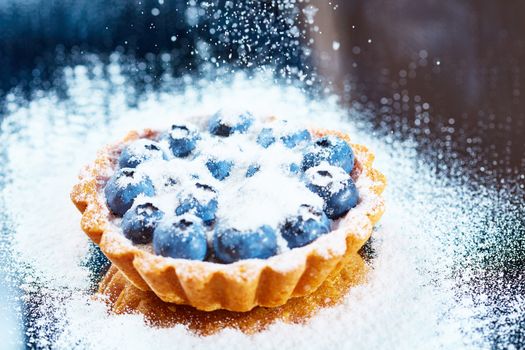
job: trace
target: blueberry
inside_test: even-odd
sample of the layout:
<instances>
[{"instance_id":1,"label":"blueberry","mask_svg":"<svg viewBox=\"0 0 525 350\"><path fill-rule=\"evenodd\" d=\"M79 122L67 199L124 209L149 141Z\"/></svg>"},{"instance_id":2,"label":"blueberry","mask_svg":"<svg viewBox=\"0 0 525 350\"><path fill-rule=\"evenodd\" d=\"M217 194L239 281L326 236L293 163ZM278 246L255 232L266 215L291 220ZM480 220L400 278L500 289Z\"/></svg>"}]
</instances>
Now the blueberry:
<instances>
[{"instance_id":1,"label":"blueberry","mask_svg":"<svg viewBox=\"0 0 525 350\"><path fill-rule=\"evenodd\" d=\"M191 130L187 127L183 125L173 125L168 135L169 146L174 156L179 157L186 157L196 148L196 144L199 137L196 131Z\"/></svg>"},{"instance_id":2,"label":"blueberry","mask_svg":"<svg viewBox=\"0 0 525 350\"><path fill-rule=\"evenodd\" d=\"M204 260L207 252L207 242L203 227L199 221L195 221L188 217L174 217L169 219L161 221L154 231L153 238L153 247L155 254L166 257L195 260Z\"/></svg>"},{"instance_id":3,"label":"blueberry","mask_svg":"<svg viewBox=\"0 0 525 350\"><path fill-rule=\"evenodd\" d=\"M217 179L222 181L223 180L230 175L231 170L233 165L233 161L220 160L210 159L206 162L206 166L211 173L213 177Z\"/></svg>"},{"instance_id":4,"label":"blueberry","mask_svg":"<svg viewBox=\"0 0 525 350\"><path fill-rule=\"evenodd\" d=\"M213 224L215 220L215 215L218 205L216 190L212 187L208 185L200 183L196 183L192 193L181 201L180 205L176 208L175 212L177 215L181 215L190 212L200 218L204 224L208 226Z\"/></svg>"},{"instance_id":5,"label":"blueberry","mask_svg":"<svg viewBox=\"0 0 525 350\"><path fill-rule=\"evenodd\" d=\"M324 199L324 210L327 216L331 219L337 219L343 216L352 208L356 206L359 198L358 192L354 182L350 176L342 168L331 166L322 165L310 169L306 172L307 182L307 187L312 191L320 196Z\"/></svg>"},{"instance_id":6,"label":"blueberry","mask_svg":"<svg viewBox=\"0 0 525 350\"><path fill-rule=\"evenodd\" d=\"M234 133L245 133L252 124L253 122L253 117L251 113L247 112L240 114L226 114L222 111L218 111L210 120L209 125L209 132L214 135L219 136L227 137Z\"/></svg>"},{"instance_id":7,"label":"blueberry","mask_svg":"<svg viewBox=\"0 0 525 350\"><path fill-rule=\"evenodd\" d=\"M284 145L289 148L293 148L303 142L310 141L311 139L311 135L308 130L304 129L290 134L285 135L280 138Z\"/></svg>"},{"instance_id":8,"label":"blueberry","mask_svg":"<svg viewBox=\"0 0 525 350\"><path fill-rule=\"evenodd\" d=\"M150 160L163 159L167 159L165 154L160 147L158 143L152 140L146 139L140 139L130 144L122 150L118 160L120 168L134 168L145 161Z\"/></svg>"},{"instance_id":9,"label":"blueberry","mask_svg":"<svg viewBox=\"0 0 525 350\"><path fill-rule=\"evenodd\" d=\"M129 168L124 168L117 171L108 181L105 187L104 192L106 197L106 201L109 208L115 215L122 216L132 205L134 200L138 195L142 194L146 196L152 196L155 194L155 190L151 181L148 177L142 176L136 173L135 169Z\"/></svg>"},{"instance_id":10,"label":"blueberry","mask_svg":"<svg viewBox=\"0 0 525 350\"><path fill-rule=\"evenodd\" d=\"M152 204L150 203L144 203L132 208L125 213L122 220L121 225L124 235L134 243L137 244L146 244L151 242L153 232L158 223L165 214Z\"/></svg>"},{"instance_id":11,"label":"blueberry","mask_svg":"<svg viewBox=\"0 0 525 350\"><path fill-rule=\"evenodd\" d=\"M258 164L251 164L248 168L246 172L246 177L251 177L260 170L260 165Z\"/></svg>"},{"instance_id":12,"label":"blueberry","mask_svg":"<svg viewBox=\"0 0 525 350\"><path fill-rule=\"evenodd\" d=\"M319 165L323 162L327 162L331 165L343 168L345 172L350 173L354 166L354 154L347 142L336 136L329 135L316 140L314 145L310 151L303 156L302 166L303 170Z\"/></svg>"},{"instance_id":13,"label":"blueberry","mask_svg":"<svg viewBox=\"0 0 525 350\"><path fill-rule=\"evenodd\" d=\"M267 148L276 141L275 137L273 134L273 130L269 128L263 128L259 134L257 138L257 143L263 147L263 148Z\"/></svg>"},{"instance_id":14,"label":"blueberry","mask_svg":"<svg viewBox=\"0 0 525 350\"><path fill-rule=\"evenodd\" d=\"M293 248L305 246L315 240L320 236L325 234L331 231L331 224L329 219L324 212L309 205L301 205L298 212L297 216L291 217L285 220L280 229L282 236L288 243L288 248Z\"/></svg>"},{"instance_id":15,"label":"blueberry","mask_svg":"<svg viewBox=\"0 0 525 350\"><path fill-rule=\"evenodd\" d=\"M241 231L231 228L224 229L216 228L213 240L213 246L216 258L224 263L232 263L239 260L246 259L265 259L277 254L277 243L275 231L270 227L265 225L255 230Z\"/></svg>"}]
</instances>

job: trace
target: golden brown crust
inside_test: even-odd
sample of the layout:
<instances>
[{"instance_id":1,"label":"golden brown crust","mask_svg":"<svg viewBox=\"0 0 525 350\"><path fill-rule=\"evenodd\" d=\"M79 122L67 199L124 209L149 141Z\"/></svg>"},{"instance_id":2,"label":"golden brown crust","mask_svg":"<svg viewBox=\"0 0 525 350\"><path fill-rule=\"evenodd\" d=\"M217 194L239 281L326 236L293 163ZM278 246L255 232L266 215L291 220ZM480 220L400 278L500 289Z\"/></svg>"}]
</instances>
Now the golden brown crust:
<instances>
[{"instance_id":1,"label":"golden brown crust","mask_svg":"<svg viewBox=\"0 0 525 350\"><path fill-rule=\"evenodd\" d=\"M349 142L355 154L356 163L352 175L361 194L360 203L339 221L339 228L304 247L297 248L265 260L252 259L239 261L232 264L222 264L160 257L135 246L120 233L118 228L110 222L112 217L100 193L116 166L116 159L124 144L135 139L154 137L157 133L151 130L129 133L123 141L102 150L93 164L84 169L71 193L71 199L82 213L81 227L92 240L99 245L103 252L136 287L144 291L151 290L165 302L190 305L204 311L223 309L234 311L248 311L257 306L275 307L286 303L290 298L306 295L316 290L331 273L337 272L343 267L346 257L356 253L369 238L373 227L384 212L384 203L381 195L386 185L385 176L371 166L375 156L364 146L351 143L349 136L336 131L320 130L311 131L317 136L335 134Z\"/></svg>"},{"instance_id":2,"label":"golden brown crust","mask_svg":"<svg viewBox=\"0 0 525 350\"><path fill-rule=\"evenodd\" d=\"M186 305L178 305L164 302L151 291L143 291L135 287L116 267L112 266L100 284L97 296L106 302L111 313L118 314L142 314L146 321L156 327L172 327L176 325L184 325L192 332L201 335L210 335L226 328L234 328L248 334L252 334L263 330L275 322L296 323L304 322L317 313L321 308L334 306L341 303L350 288L364 282L368 267L358 254L352 254L345 259L341 270L332 272L317 290L303 297L292 298L283 305L271 308L257 307L247 312L234 312L225 310L207 311L201 311Z\"/></svg>"}]
</instances>

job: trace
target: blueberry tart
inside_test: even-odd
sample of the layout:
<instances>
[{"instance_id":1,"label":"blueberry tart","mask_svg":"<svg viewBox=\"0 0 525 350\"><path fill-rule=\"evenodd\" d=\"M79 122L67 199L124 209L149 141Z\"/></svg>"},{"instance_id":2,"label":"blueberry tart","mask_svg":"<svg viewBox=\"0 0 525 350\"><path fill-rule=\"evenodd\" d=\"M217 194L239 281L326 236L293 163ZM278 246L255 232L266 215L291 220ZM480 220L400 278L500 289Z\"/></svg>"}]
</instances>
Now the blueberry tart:
<instances>
[{"instance_id":1,"label":"blueberry tart","mask_svg":"<svg viewBox=\"0 0 525 350\"><path fill-rule=\"evenodd\" d=\"M165 302L190 305L204 311L220 309L247 311L257 306L272 307L282 305L291 298L306 295L316 290L330 274L342 268L369 238L373 227L384 211L382 193L386 184L385 176L371 166L375 157L365 146L351 143L349 137L341 132L301 126L272 117L257 117L248 112L238 113L220 111L211 116L178 121L163 130L132 131L123 140L102 149L94 162L83 170L71 194L72 201L82 213L81 227L128 280L139 289L152 291Z\"/></svg>"}]
</instances>

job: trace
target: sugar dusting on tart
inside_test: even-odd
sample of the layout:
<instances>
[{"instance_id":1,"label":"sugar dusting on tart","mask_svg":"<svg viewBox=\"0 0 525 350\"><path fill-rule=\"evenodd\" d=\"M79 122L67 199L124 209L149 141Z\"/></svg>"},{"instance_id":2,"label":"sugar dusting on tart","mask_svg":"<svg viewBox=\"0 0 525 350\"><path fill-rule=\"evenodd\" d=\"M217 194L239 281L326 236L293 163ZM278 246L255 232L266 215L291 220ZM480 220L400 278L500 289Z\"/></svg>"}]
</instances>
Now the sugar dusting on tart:
<instances>
[{"instance_id":1,"label":"sugar dusting on tart","mask_svg":"<svg viewBox=\"0 0 525 350\"><path fill-rule=\"evenodd\" d=\"M135 169L141 175L127 181L138 181L143 175L151 178L157 191L157 196L137 198L136 204L150 201L168 215L173 215L180 199L191 193L186 193L197 182L208 184L218 191L218 210L217 215L225 225L241 230L255 229L263 225L268 225L275 228L287 217L294 215L301 204L309 204L315 207L322 207L322 199L306 188L300 176L289 173L290 164L300 164L302 156L300 150L287 148L283 143L276 142L266 149L255 143L255 139L262 126L269 126L261 123L251 128L248 134L234 134L226 138L214 137L202 132L198 145L198 154L188 158L179 158L171 156L167 160L157 159L139 164ZM232 161L234 165L228 177L221 181L214 178L206 168L205 163L209 158ZM258 171L251 177L246 176L247 169L254 164L258 166ZM166 154L170 154L166 139L159 138L159 143ZM286 125L285 131L296 130L287 123L279 122L279 127ZM282 251L287 250L286 244L281 242L280 247ZM141 141L140 139L123 145L125 147ZM169 181L175 181L177 185L169 186ZM192 130L197 127L187 124Z\"/></svg>"},{"instance_id":2,"label":"sugar dusting on tart","mask_svg":"<svg viewBox=\"0 0 525 350\"><path fill-rule=\"evenodd\" d=\"M126 143L142 137L152 137L156 132L148 131L144 133L131 133L125 141L102 151L93 166L82 176L72 192L72 198L79 209L84 210L82 223L84 231L100 246L102 250L135 286L143 290L152 289L163 301L181 304L188 304L203 310L225 309L235 311L247 311L258 305L272 307L284 304L290 298L309 294L319 287L329 274L340 269L344 257L357 251L366 241L371 233L373 225L383 213L384 206L381 194L386 183L384 176L372 167L373 155L363 146L352 144L356 161L352 175L361 193L360 203L338 222L334 231L303 247L290 250L267 259L249 259L226 265L206 262L172 259L155 256L145 250L135 246L120 233L117 225L113 224L105 206L105 199L100 195L101 185L97 178L102 174L110 174L114 168L115 156ZM312 130L315 136L334 134L349 142L348 135L331 131Z\"/></svg>"},{"instance_id":3,"label":"sugar dusting on tart","mask_svg":"<svg viewBox=\"0 0 525 350\"><path fill-rule=\"evenodd\" d=\"M482 186L476 189L459 174L453 178L441 176L416 148L415 144L385 130L385 138L361 123L364 117L352 112L350 117L327 100L313 100L292 89L265 85L251 79L225 84L206 84L203 101L196 98L197 93L179 95L172 90L158 98L149 94L138 108L125 105L129 84L107 87L105 79L87 77L86 67L67 68L76 75L67 78L72 98L61 104L53 94L45 94L28 103L12 100L8 105L9 113L2 122L4 146L9 159L4 168L8 173L4 189L8 225L12 225L12 234L7 242L16 255L16 261L3 268L23 273L21 289L29 302L35 293L44 293L45 299L37 299L33 305L39 327L28 331L29 346L68 349L76 347L97 348L170 347L176 342L181 347L210 349L255 347L259 349L290 348L314 349L336 347L344 344L356 348L410 348L433 345L437 348L487 347L501 316L493 308L509 308L508 319L519 320L523 313L523 305L518 298L505 293L503 303L487 300L485 294L473 296L471 286L477 275L475 262L487 258L486 244L498 244L496 237L513 238L522 217L520 208L507 207L510 212L497 214L498 224L494 227L494 209L509 201L509 194ZM78 228L79 213L72 205L67 195L82 164L93 159L97 148L114 141L115 133L123 135L129 128L164 127L164 116L182 117L190 113L211 113L222 104L236 104L248 100L246 107L295 118L309 117L332 129L351 130L350 134L377 152L378 164L395 186L389 186L385 197L390 204L367 251L373 253L365 283L352 288L336 307L322 308L315 316L300 324L289 324L286 318L258 334L246 335L228 328L229 319L224 321L226 329L208 337L195 336L186 326L174 324L169 330L152 327L141 314L111 315L103 303L91 299L89 271L84 262L88 250L88 240ZM499 325L502 344L511 344L519 323ZM120 305L132 302L143 310L150 304L147 299L124 299ZM109 107L103 104L104 96L112 96ZM108 70L118 72L120 68L113 63ZM501 284L503 293L513 286Z\"/></svg>"}]
</instances>

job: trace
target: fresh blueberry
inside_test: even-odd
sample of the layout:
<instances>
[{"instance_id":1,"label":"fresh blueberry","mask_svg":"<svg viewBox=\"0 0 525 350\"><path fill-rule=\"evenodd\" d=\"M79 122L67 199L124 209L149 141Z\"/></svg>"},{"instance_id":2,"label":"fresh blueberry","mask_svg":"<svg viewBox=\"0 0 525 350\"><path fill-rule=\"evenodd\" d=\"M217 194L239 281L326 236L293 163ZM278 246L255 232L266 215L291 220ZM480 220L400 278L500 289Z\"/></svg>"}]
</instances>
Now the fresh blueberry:
<instances>
[{"instance_id":1,"label":"fresh blueberry","mask_svg":"<svg viewBox=\"0 0 525 350\"><path fill-rule=\"evenodd\" d=\"M153 232L158 223L165 214L152 204L150 203L145 203L136 206L136 207L129 210L124 214L121 225L124 235L134 243L137 244L146 244L151 242Z\"/></svg>"},{"instance_id":2,"label":"fresh blueberry","mask_svg":"<svg viewBox=\"0 0 525 350\"><path fill-rule=\"evenodd\" d=\"M267 148L276 141L275 137L273 134L273 130L270 128L263 128L259 134L257 138L257 143L263 147L263 148Z\"/></svg>"},{"instance_id":3,"label":"fresh blueberry","mask_svg":"<svg viewBox=\"0 0 525 350\"><path fill-rule=\"evenodd\" d=\"M209 125L209 132L214 135L219 136L227 137L234 133L245 133L252 124L253 122L253 116L248 112L243 113L239 114L227 114L219 110L210 120Z\"/></svg>"},{"instance_id":4,"label":"fresh blueberry","mask_svg":"<svg viewBox=\"0 0 525 350\"><path fill-rule=\"evenodd\" d=\"M188 196L182 200L180 204L176 209L175 214L180 215L191 212L202 220L204 224L208 226L213 224L215 220L215 215L218 205L216 190L212 187L208 185L200 183L196 183L191 195Z\"/></svg>"},{"instance_id":5,"label":"fresh blueberry","mask_svg":"<svg viewBox=\"0 0 525 350\"><path fill-rule=\"evenodd\" d=\"M352 208L356 206L359 198L358 192L354 182L350 176L342 168L331 166L323 165L311 168L306 172L307 182L307 187L312 191L320 196L324 199L324 210L327 216L331 219L337 219L343 216Z\"/></svg>"},{"instance_id":6,"label":"fresh blueberry","mask_svg":"<svg viewBox=\"0 0 525 350\"><path fill-rule=\"evenodd\" d=\"M285 220L280 229L282 236L288 243L288 248L293 248L305 246L315 240L320 236L330 232L331 228L331 224L329 219L324 212L309 205L301 205L298 212L297 216L291 217Z\"/></svg>"},{"instance_id":7,"label":"fresh blueberry","mask_svg":"<svg viewBox=\"0 0 525 350\"><path fill-rule=\"evenodd\" d=\"M246 172L246 178L251 177L260 170L260 165L258 164L251 164L248 168Z\"/></svg>"},{"instance_id":8,"label":"fresh blueberry","mask_svg":"<svg viewBox=\"0 0 525 350\"><path fill-rule=\"evenodd\" d=\"M325 136L315 141L314 145L310 151L303 156L302 166L303 170L319 165L323 162L327 162L331 165L343 168L347 173L351 172L354 166L354 154L347 142L337 136L329 135L330 136Z\"/></svg>"},{"instance_id":9,"label":"fresh blueberry","mask_svg":"<svg viewBox=\"0 0 525 350\"><path fill-rule=\"evenodd\" d=\"M196 131L190 130L187 126L181 125L173 125L168 135L169 145L171 152L177 157L186 157L196 148L196 144L198 139L198 135Z\"/></svg>"},{"instance_id":10,"label":"fresh blueberry","mask_svg":"<svg viewBox=\"0 0 525 350\"><path fill-rule=\"evenodd\" d=\"M118 160L120 168L134 168L145 161L150 160L163 159L167 159L165 154L160 147L158 143L152 140L146 139L140 139L130 144L122 150Z\"/></svg>"},{"instance_id":11,"label":"fresh blueberry","mask_svg":"<svg viewBox=\"0 0 525 350\"><path fill-rule=\"evenodd\" d=\"M206 162L206 166L211 173L213 177L217 179L222 181L223 180L230 175L231 170L233 165L233 161L221 160L210 159Z\"/></svg>"},{"instance_id":12,"label":"fresh blueberry","mask_svg":"<svg viewBox=\"0 0 525 350\"><path fill-rule=\"evenodd\" d=\"M217 259L224 263L232 263L244 259L265 259L277 254L277 243L275 231L270 227L265 225L255 230L241 231L231 228L224 229L216 228L213 240L214 253Z\"/></svg>"},{"instance_id":13,"label":"fresh blueberry","mask_svg":"<svg viewBox=\"0 0 525 350\"><path fill-rule=\"evenodd\" d=\"M152 196L156 193L153 184L149 178L136 173L135 169L129 168L124 168L118 170L108 181L105 187L104 192L106 197L106 201L109 208L115 215L122 216L132 205L134 200L138 195L142 194L146 196Z\"/></svg>"},{"instance_id":14,"label":"fresh blueberry","mask_svg":"<svg viewBox=\"0 0 525 350\"><path fill-rule=\"evenodd\" d=\"M281 135L281 140L284 144L285 146L289 148L293 148L300 144L300 143L310 141L311 139L311 135L309 131L305 129L301 130L293 133L282 136Z\"/></svg>"},{"instance_id":15,"label":"fresh blueberry","mask_svg":"<svg viewBox=\"0 0 525 350\"><path fill-rule=\"evenodd\" d=\"M166 257L195 260L204 260L207 252L207 242L203 227L199 221L195 221L188 217L173 217L173 218L162 220L154 231L153 238L153 247L155 254Z\"/></svg>"}]
</instances>

